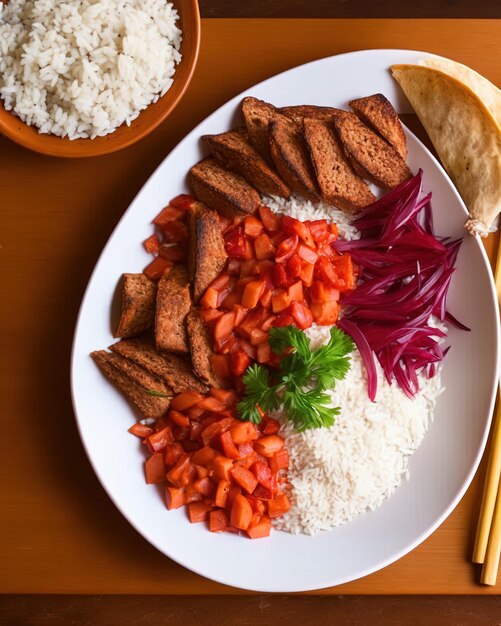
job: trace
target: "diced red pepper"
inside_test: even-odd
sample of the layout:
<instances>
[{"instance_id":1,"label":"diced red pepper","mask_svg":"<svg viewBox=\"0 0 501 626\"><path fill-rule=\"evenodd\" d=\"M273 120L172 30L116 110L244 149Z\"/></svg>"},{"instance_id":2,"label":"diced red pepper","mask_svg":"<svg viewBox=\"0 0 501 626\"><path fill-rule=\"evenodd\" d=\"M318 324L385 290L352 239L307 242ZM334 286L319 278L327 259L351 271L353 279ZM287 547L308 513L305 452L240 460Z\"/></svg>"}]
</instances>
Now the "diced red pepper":
<instances>
[{"instance_id":1,"label":"diced red pepper","mask_svg":"<svg viewBox=\"0 0 501 626\"><path fill-rule=\"evenodd\" d=\"M289 456L288 451L284 448L280 449L274 456L269 459L270 466L271 472L276 473L282 469L287 469L289 466Z\"/></svg>"},{"instance_id":2,"label":"diced red pepper","mask_svg":"<svg viewBox=\"0 0 501 626\"><path fill-rule=\"evenodd\" d=\"M239 459L240 455L238 450L235 445L229 431L225 431L220 437L221 444L223 452L227 458L232 459Z\"/></svg>"},{"instance_id":3,"label":"diced red pepper","mask_svg":"<svg viewBox=\"0 0 501 626\"><path fill-rule=\"evenodd\" d=\"M167 467L170 467L174 465L184 453L183 447L178 443L169 444L165 447L164 454L164 462Z\"/></svg>"},{"instance_id":4,"label":"diced red pepper","mask_svg":"<svg viewBox=\"0 0 501 626\"><path fill-rule=\"evenodd\" d=\"M251 359L247 353L241 349L232 350L230 354L230 365L233 375L238 376L243 375L251 363Z\"/></svg>"},{"instance_id":5,"label":"diced red pepper","mask_svg":"<svg viewBox=\"0 0 501 626\"><path fill-rule=\"evenodd\" d=\"M199 402L203 400L205 396L199 393L190 391L186 391L176 396L172 399L170 404L170 408L181 412L189 408L194 405L198 405Z\"/></svg>"},{"instance_id":6,"label":"diced red pepper","mask_svg":"<svg viewBox=\"0 0 501 626\"><path fill-rule=\"evenodd\" d=\"M181 209L170 206L166 206L154 219L153 224L157 226L162 226L169 222L179 220L185 216L185 212Z\"/></svg>"},{"instance_id":7,"label":"diced red pepper","mask_svg":"<svg viewBox=\"0 0 501 626\"><path fill-rule=\"evenodd\" d=\"M172 430L169 425L154 433L147 438L147 445L151 452L157 452L165 448L167 444L173 443L174 441Z\"/></svg>"},{"instance_id":8,"label":"diced red pepper","mask_svg":"<svg viewBox=\"0 0 501 626\"><path fill-rule=\"evenodd\" d=\"M225 249L230 259L245 260L247 258L247 242L243 228L240 226L233 226L225 232L224 237Z\"/></svg>"}]
</instances>

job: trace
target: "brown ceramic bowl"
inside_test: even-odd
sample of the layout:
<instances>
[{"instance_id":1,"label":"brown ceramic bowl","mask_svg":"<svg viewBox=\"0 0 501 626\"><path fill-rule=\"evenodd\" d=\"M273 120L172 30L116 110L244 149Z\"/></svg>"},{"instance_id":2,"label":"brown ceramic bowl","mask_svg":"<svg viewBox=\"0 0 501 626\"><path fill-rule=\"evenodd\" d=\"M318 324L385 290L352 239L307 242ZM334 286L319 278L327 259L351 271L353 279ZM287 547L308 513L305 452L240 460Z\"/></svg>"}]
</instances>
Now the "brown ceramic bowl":
<instances>
[{"instance_id":1,"label":"brown ceramic bowl","mask_svg":"<svg viewBox=\"0 0 501 626\"><path fill-rule=\"evenodd\" d=\"M171 0L179 12L180 18L179 22L183 37L181 47L182 60L177 67L173 79L173 83L167 93L154 104L148 106L128 127L124 124L112 133L95 139L83 139L71 140L48 134L40 134L36 127L27 125L12 113L5 111L0 101L0 133L21 145L34 151L53 156L76 158L96 156L108 154L129 146L145 137L169 116L184 94L191 80L197 61L200 43L200 18L197 0Z\"/></svg>"}]
</instances>

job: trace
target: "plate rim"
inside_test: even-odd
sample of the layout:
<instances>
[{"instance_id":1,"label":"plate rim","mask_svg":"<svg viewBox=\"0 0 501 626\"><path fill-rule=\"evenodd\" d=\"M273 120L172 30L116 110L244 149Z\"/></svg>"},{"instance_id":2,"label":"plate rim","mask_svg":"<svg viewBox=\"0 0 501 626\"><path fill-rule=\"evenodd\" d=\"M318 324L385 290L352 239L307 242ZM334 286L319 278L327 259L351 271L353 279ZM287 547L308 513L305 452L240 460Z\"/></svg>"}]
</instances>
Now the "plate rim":
<instances>
[{"instance_id":1,"label":"plate rim","mask_svg":"<svg viewBox=\"0 0 501 626\"><path fill-rule=\"evenodd\" d=\"M108 238L97 260L87 283L76 320L71 349L70 382L72 406L79 436L90 464L99 482L114 505L120 513L141 537L174 562L203 577L226 586L251 591L267 593L285 593L306 592L330 588L358 580L385 568L411 552L428 538L449 516L464 496L474 477L484 453L491 426L497 387L500 375L500 319L493 275L487 253L479 238L475 236L475 244L478 248L487 271L490 288L490 295L496 314L495 359L496 365L491 377L491 396L489 404L489 415L486 421L480 444L471 467L456 495L435 522L431 524L411 543L404 548L396 551L373 567L368 567L354 578L333 582L327 582L321 586L302 585L291 589L278 586L274 588L254 586L236 585L220 577L208 575L195 566L188 565L180 559L172 556L153 538L147 537L136 527L106 484L98 467L94 462L81 428L75 397L76 346L82 317L92 284L110 245L121 225L145 191L151 181L162 167L167 159L173 158L184 142L188 141L194 136L199 137L199 127L218 115L223 108L233 106L253 90L289 72L331 59L342 57L351 57L384 53L398 53L422 55L437 57L438 55L415 50L384 48L360 50L322 57L287 69L250 86L225 102L202 120L178 142L176 146L164 157L145 182L130 203ZM438 160L415 134L404 126L406 133L410 134L441 174L457 199L466 217L468 212L464 202L449 176Z\"/></svg>"}]
</instances>

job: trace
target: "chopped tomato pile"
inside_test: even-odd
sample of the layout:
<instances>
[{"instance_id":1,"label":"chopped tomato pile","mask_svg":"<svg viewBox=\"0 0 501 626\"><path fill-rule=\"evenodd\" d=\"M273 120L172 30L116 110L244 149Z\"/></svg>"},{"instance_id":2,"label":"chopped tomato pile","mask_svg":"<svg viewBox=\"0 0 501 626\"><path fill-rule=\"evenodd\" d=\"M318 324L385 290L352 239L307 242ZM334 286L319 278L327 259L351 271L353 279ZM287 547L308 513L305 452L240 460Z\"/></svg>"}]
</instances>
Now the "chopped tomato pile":
<instances>
[{"instance_id":1,"label":"chopped tomato pile","mask_svg":"<svg viewBox=\"0 0 501 626\"><path fill-rule=\"evenodd\" d=\"M169 203L154 219L155 232L143 242L147 252L152 254L156 257L144 270L144 274L153 281L158 281L165 272L176 264L186 262L189 232L187 223L189 215L189 211L194 199L191 195L182 194L172 199Z\"/></svg>"},{"instance_id":2,"label":"chopped tomato pile","mask_svg":"<svg viewBox=\"0 0 501 626\"><path fill-rule=\"evenodd\" d=\"M324 220L302 222L289 216L275 214L267 206L261 206L258 214L249 216L229 226L224 233L225 246L229 259L226 270L212 282L201 299L202 317L212 328L216 355L211 364L220 377L241 376L253 360L263 364L272 364L275 358L268 343L268 332L271 327L294 325L303 330L309 328L314 322L320 325L332 325L338 319L340 294L352 290L355 285L355 271L350 255L337 253L332 246L337 239L337 226Z\"/></svg>"},{"instance_id":3,"label":"chopped tomato pile","mask_svg":"<svg viewBox=\"0 0 501 626\"><path fill-rule=\"evenodd\" d=\"M142 439L150 454L145 463L146 482L150 484L165 484L165 498L168 510L187 506L190 522L206 522L212 532L234 532L245 531L250 538L266 537L270 534L272 518L281 516L290 509L290 501L284 490L287 484L286 471L290 462L283 438L278 435L279 423L266 415L258 426L248 422L243 422L235 417L235 408L238 397L235 391L214 389L207 395L191 392L181 393L171 401L169 413L149 427L138 422L128 430Z\"/></svg>"}]
</instances>

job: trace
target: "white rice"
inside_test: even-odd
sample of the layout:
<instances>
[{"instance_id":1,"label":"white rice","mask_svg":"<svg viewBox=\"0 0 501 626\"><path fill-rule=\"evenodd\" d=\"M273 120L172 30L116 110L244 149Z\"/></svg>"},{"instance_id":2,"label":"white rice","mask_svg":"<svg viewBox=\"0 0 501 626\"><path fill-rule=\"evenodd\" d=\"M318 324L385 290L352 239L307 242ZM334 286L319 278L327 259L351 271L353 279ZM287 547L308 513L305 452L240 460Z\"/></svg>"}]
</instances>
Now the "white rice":
<instances>
[{"instance_id":1,"label":"white rice","mask_svg":"<svg viewBox=\"0 0 501 626\"><path fill-rule=\"evenodd\" d=\"M150 104L166 93L172 84L176 65L180 62L181 30L176 26L178 15L172 4L161 0L11 0L5 6L0 3L0 96L6 110L12 111L28 124L37 126L40 133L49 133L72 139L105 136L124 123L129 124Z\"/></svg>"},{"instance_id":2,"label":"white rice","mask_svg":"<svg viewBox=\"0 0 501 626\"><path fill-rule=\"evenodd\" d=\"M351 367L345 379L337 383L334 391L329 391L333 407L340 406L341 412L332 428L311 430L299 434L282 414L276 414L282 423L281 433L285 438L291 461L288 475L291 485L291 510L284 516L275 520L274 527L293 533L315 534L319 531L332 529L348 522L364 512L378 508L397 488L403 480L409 478L408 464L410 455L419 447L433 418L434 407L438 396L442 390L439 372L430 381L423 375L419 376L420 392L412 399L408 398L395 383L390 386L379 368L378 373L378 391L375 404L368 399L365 369L359 353L356 349L351 356ZM361 236L344 212L323 203L313 203L293 196L289 201L274 197L262 199L272 210L290 215L300 220L326 219L337 223L341 238L356 239ZM306 331L313 349L329 341L331 328L314 325ZM429 324L443 326L435 320L430 320Z\"/></svg>"},{"instance_id":3,"label":"white rice","mask_svg":"<svg viewBox=\"0 0 501 626\"><path fill-rule=\"evenodd\" d=\"M275 212L289 215L301 221L325 219L329 221L337 224L340 237L346 240L360 239L360 233L351 223L349 218L346 213L324 202L312 203L311 201L293 195L289 200L276 196L264 196L262 199L264 204Z\"/></svg>"},{"instance_id":4,"label":"white rice","mask_svg":"<svg viewBox=\"0 0 501 626\"><path fill-rule=\"evenodd\" d=\"M351 367L345 379L337 383L334 391L329 391L333 406L340 406L341 412L332 428L306 431L302 433L296 432L291 423L283 418L281 430L291 457L291 465L288 476L292 486L291 497L293 506L285 516L276 520L275 527L294 533L313 534L322 530L329 530L348 522L364 512L378 508L386 498L392 495L401 482L409 477L408 465L409 457L420 445L431 421L437 397L442 391L439 374L429 380L423 376L419 376L420 390L413 400L409 398L394 384L390 386L380 371L376 403L371 402L368 397L365 370L359 353L356 349L351 356ZM329 340L329 328L313 326L307 332L313 346L320 345Z\"/></svg>"}]
</instances>

